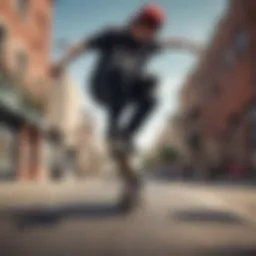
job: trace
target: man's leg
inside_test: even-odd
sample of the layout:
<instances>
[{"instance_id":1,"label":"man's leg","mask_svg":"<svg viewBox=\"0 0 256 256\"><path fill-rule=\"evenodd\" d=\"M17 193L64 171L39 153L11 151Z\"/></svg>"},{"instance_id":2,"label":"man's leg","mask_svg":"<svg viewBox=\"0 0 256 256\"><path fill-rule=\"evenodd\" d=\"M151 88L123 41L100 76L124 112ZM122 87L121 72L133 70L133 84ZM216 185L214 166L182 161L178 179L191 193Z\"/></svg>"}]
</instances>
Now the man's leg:
<instances>
[{"instance_id":1,"label":"man's leg","mask_svg":"<svg viewBox=\"0 0 256 256\"><path fill-rule=\"evenodd\" d=\"M107 135L109 139L111 139L118 138L120 133L119 128L119 123L124 107L121 101L120 103L119 100L114 100L108 107L108 128Z\"/></svg>"},{"instance_id":2,"label":"man's leg","mask_svg":"<svg viewBox=\"0 0 256 256\"><path fill-rule=\"evenodd\" d=\"M125 136L131 140L134 135L141 127L148 117L152 112L152 111L155 107L156 103L156 99L154 94L155 88L157 84L157 80L155 77L149 76L144 76L146 77L142 77L134 84L131 96L133 102L134 102L135 106L135 110L134 114L127 125L124 130Z\"/></svg>"},{"instance_id":3,"label":"man's leg","mask_svg":"<svg viewBox=\"0 0 256 256\"><path fill-rule=\"evenodd\" d=\"M149 115L150 115L156 104L156 100L152 98L145 98L147 99L142 99L136 103L136 107L134 116L133 116L128 125L126 129L126 136L128 136L128 138L132 138L133 136L140 128L147 119Z\"/></svg>"},{"instance_id":4,"label":"man's leg","mask_svg":"<svg viewBox=\"0 0 256 256\"><path fill-rule=\"evenodd\" d=\"M134 83L129 97L129 102L135 103L135 112L127 126L122 129L123 138L128 146L128 150L133 148L132 142L133 136L138 130L151 112L155 104L153 92L154 88L156 84L156 79L149 77L142 78L144 79L140 79ZM138 175L132 167L128 164L126 159L125 161L121 161L124 165L119 166L120 172L126 184L126 190L123 198L121 201L121 206L128 207L133 205L139 200L140 196L141 185L141 181Z\"/></svg>"},{"instance_id":5,"label":"man's leg","mask_svg":"<svg viewBox=\"0 0 256 256\"><path fill-rule=\"evenodd\" d=\"M122 75L119 71L114 71L107 75L109 76L108 77L107 82L105 87L106 107L107 112L108 116L108 130L107 132L110 139L118 138L120 134L120 120L127 103L127 96L125 92L122 79Z\"/></svg>"}]
</instances>

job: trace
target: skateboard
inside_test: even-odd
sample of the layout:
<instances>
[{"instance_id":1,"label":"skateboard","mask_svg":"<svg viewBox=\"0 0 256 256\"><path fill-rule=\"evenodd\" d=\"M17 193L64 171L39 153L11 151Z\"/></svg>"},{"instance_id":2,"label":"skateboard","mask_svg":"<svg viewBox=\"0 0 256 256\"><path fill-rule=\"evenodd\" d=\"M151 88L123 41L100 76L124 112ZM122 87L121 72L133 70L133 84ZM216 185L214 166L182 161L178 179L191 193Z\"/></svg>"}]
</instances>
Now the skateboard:
<instances>
[{"instance_id":1,"label":"skateboard","mask_svg":"<svg viewBox=\"0 0 256 256\"><path fill-rule=\"evenodd\" d=\"M119 149L114 152L112 152L112 157L117 166L117 168L119 171L125 182L126 188L123 195L122 195L120 200L117 204L117 208L121 211L127 213L132 211L136 209L141 206L142 206L142 201L140 187L141 185L138 177L136 174L136 168L132 161L132 154L124 149L122 150Z\"/></svg>"}]
</instances>

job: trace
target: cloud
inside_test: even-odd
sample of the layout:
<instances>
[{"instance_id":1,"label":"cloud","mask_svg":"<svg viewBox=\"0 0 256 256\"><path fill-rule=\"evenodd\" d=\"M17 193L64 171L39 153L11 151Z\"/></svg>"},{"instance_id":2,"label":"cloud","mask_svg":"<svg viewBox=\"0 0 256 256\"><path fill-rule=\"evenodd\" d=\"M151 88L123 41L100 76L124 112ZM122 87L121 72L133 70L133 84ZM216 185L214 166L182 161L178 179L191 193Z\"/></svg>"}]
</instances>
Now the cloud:
<instances>
[{"instance_id":1,"label":"cloud","mask_svg":"<svg viewBox=\"0 0 256 256\"><path fill-rule=\"evenodd\" d=\"M173 93L177 93L179 91L181 83L183 79L183 77L180 73L180 75L178 75L170 77L164 77L161 82L160 89L160 96L162 95L166 95L166 93L168 94Z\"/></svg>"},{"instance_id":2,"label":"cloud","mask_svg":"<svg viewBox=\"0 0 256 256\"><path fill-rule=\"evenodd\" d=\"M165 124L166 120L170 114L174 112L177 106L178 98L178 94L181 87L182 86L183 74L170 77L164 77L161 82L159 89L157 93L158 95L159 103L158 107L154 112L138 136L138 144L140 148L144 149L151 146L154 143L157 136Z\"/></svg>"}]
</instances>

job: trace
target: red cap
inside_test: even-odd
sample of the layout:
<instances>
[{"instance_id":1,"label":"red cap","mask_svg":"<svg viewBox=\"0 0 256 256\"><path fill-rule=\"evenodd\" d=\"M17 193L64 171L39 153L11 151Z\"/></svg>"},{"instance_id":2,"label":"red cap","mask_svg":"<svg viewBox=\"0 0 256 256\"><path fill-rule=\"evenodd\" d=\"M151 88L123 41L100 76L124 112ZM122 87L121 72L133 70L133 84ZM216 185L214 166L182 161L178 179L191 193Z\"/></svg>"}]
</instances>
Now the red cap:
<instances>
[{"instance_id":1,"label":"red cap","mask_svg":"<svg viewBox=\"0 0 256 256\"><path fill-rule=\"evenodd\" d=\"M144 6L141 11L140 10L135 20L144 22L157 26L162 26L165 20L165 14L163 10L158 6L153 4L149 4L149 5Z\"/></svg>"}]
</instances>

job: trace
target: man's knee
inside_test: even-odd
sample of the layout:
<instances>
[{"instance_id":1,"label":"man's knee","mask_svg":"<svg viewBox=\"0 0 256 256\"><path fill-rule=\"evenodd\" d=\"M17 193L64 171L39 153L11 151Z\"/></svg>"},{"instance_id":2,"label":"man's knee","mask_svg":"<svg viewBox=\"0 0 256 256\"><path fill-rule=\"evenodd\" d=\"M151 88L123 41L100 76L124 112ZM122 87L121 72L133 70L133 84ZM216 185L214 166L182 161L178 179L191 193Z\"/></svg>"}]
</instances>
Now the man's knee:
<instances>
[{"instance_id":1,"label":"man's knee","mask_svg":"<svg viewBox=\"0 0 256 256\"><path fill-rule=\"evenodd\" d=\"M149 90L154 90L158 83L158 78L154 75L147 75L149 74L145 75L142 78L141 83L142 83L144 88L146 89L147 88Z\"/></svg>"},{"instance_id":2,"label":"man's knee","mask_svg":"<svg viewBox=\"0 0 256 256\"><path fill-rule=\"evenodd\" d=\"M144 75L140 77L137 82L134 89L134 93L135 99L136 97L138 101L147 101L148 104L153 104L155 101L156 92L156 88L158 81L157 77L152 75Z\"/></svg>"},{"instance_id":3,"label":"man's knee","mask_svg":"<svg viewBox=\"0 0 256 256\"><path fill-rule=\"evenodd\" d=\"M154 96L150 96L152 97L148 97L146 101L148 105L150 108L154 108L157 104L157 102L158 102L156 97Z\"/></svg>"},{"instance_id":4,"label":"man's knee","mask_svg":"<svg viewBox=\"0 0 256 256\"><path fill-rule=\"evenodd\" d=\"M157 104L157 100L155 96L148 96L146 97L141 99L139 104L141 105L141 109L142 108L146 111L150 111L154 109L155 108Z\"/></svg>"}]
</instances>

